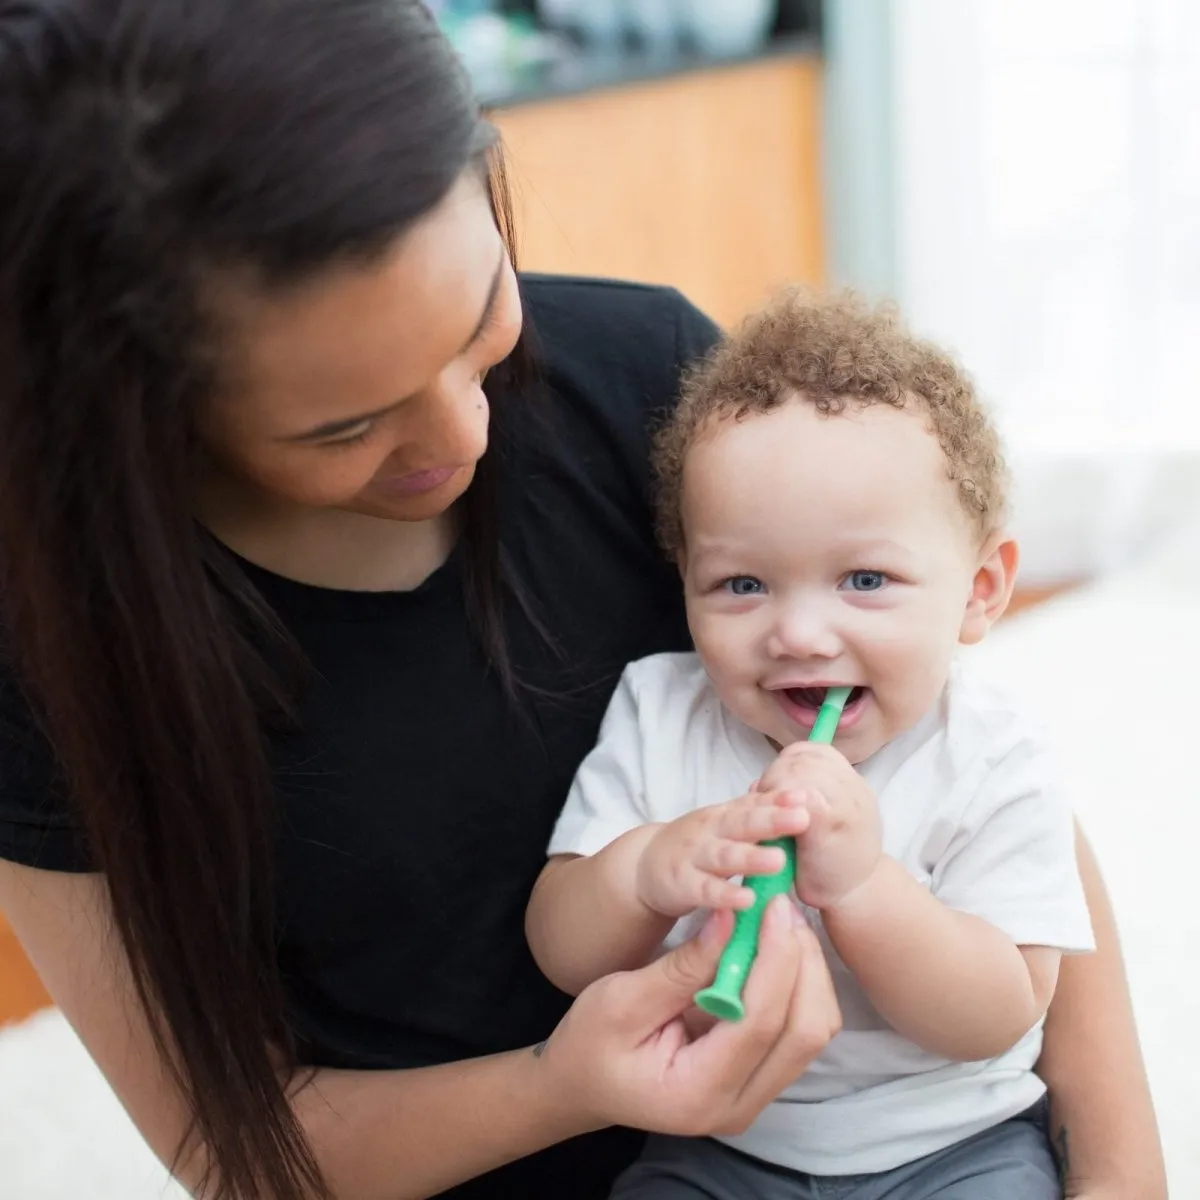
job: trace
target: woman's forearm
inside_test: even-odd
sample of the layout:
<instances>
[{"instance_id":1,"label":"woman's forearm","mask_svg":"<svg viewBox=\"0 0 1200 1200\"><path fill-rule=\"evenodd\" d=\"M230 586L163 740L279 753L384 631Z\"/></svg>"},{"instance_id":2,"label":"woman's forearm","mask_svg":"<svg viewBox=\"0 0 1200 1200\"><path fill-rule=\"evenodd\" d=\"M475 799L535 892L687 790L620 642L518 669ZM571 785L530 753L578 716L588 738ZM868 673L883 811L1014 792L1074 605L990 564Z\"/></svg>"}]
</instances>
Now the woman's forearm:
<instances>
[{"instance_id":1,"label":"woman's forearm","mask_svg":"<svg viewBox=\"0 0 1200 1200\"><path fill-rule=\"evenodd\" d=\"M1096 954L1068 957L1062 964L1057 991L1046 1018L1044 1048L1036 1069L1049 1088L1052 1113L1052 1136L1064 1170L1068 1196L1118 1198L1122 1200L1165 1200L1167 1189L1161 1146L1136 1030L1113 913L1094 855L1077 828L1077 854L1096 939Z\"/></svg>"},{"instance_id":2,"label":"woman's forearm","mask_svg":"<svg viewBox=\"0 0 1200 1200\"><path fill-rule=\"evenodd\" d=\"M535 885L526 916L526 934L534 957L547 979L572 996L601 976L643 966L660 948L674 921L650 910L638 900L634 878L642 849L659 827L645 825L622 836L593 856L552 860Z\"/></svg>"},{"instance_id":3,"label":"woman's forearm","mask_svg":"<svg viewBox=\"0 0 1200 1200\"><path fill-rule=\"evenodd\" d=\"M412 1200L432 1196L462 1182L586 1130L557 1098L548 1095L535 1051L526 1050L430 1068L401 1071L356 1071L322 1070L297 1085L292 1104L309 1137L320 1166L338 1200Z\"/></svg>"},{"instance_id":4,"label":"woman's forearm","mask_svg":"<svg viewBox=\"0 0 1200 1200\"><path fill-rule=\"evenodd\" d=\"M566 1095L565 1076L528 1050L430 1068L399 1071L299 1071L290 1090L291 1102L338 1200L409 1200L430 1196L493 1168L597 1126L581 1113L576 1094ZM198 1190L207 1160L204 1148L191 1143L176 1163L177 1152L193 1119L186 1100L158 1049L132 984L128 961L114 944L110 897L99 875L66 876L0 863L0 900L51 992L151 1148L165 1164L175 1163L183 1186Z\"/></svg>"}]
</instances>

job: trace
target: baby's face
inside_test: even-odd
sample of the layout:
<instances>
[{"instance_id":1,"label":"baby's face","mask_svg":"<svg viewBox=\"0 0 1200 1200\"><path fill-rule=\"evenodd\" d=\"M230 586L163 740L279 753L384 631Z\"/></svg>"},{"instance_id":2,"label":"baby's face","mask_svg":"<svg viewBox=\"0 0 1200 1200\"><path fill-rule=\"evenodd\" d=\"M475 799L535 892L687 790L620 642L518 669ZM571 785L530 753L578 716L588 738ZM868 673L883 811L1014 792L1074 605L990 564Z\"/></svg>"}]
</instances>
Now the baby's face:
<instances>
[{"instance_id":1,"label":"baby's face","mask_svg":"<svg viewBox=\"0 0 1200 1200\"><path fill-rule=\"evenodd\" d=\"M948 476L942 452L918 408L900 411L881 404L824 418L807 401L795 400L768 414L714 421L687 453L681 502L686 550L681 563L691 631L701 658L722 700L741 720L781 745L806 738L827 686L854 686L835 743L856 764L923 717L944 687L981 562L978 538Z\"/></svg>"}]
</instances>

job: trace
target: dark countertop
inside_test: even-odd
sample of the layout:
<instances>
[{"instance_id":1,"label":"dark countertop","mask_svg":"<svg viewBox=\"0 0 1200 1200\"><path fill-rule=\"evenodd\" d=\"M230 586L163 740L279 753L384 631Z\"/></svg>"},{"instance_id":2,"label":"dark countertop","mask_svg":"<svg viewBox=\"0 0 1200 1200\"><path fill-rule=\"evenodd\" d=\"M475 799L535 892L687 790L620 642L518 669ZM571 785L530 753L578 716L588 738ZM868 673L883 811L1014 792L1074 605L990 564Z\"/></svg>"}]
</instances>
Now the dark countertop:
<instances>
[{"instance_id":1,"label":"dark countertop","mask_svg":"<svg viewBox=\"0 0 1200 1200\"><path fill-rule=\"evenodd\" d=\"M576 56L556 63L513 71L501 82L493 79L477 81L477 89L481 104L488 109L508 108L572 96L599 90L652 81L700 71L804 54L819 56L819 39L813 34L786 34L775 37L753 53L727 57L716 57L681 51L667 55L656 55L627 51L617 54L589 54L583 51Z\"/></svg>"}]
</instances>

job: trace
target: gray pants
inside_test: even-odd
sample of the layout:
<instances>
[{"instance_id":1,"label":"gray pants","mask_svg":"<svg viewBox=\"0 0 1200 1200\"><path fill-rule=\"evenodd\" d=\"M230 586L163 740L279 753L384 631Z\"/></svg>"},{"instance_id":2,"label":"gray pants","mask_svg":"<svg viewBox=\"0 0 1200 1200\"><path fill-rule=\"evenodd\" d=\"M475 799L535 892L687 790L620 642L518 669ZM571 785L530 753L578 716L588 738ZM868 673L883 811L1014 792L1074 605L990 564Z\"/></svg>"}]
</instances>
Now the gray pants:
<instances>
[{"instance_id":1,"label":"gray pants","mask_svg":"<svg viewBox=\"0 0 1200 1200\"><path fill-rule=\"evenodd\" d=\"M1025 1113L944 1150L884 1173L842 1176L815 1176L766 1163L711 1140L651 1136L641 1157L617 1181L609 1200L1061 1200L1062 1192L1047 1135L1045 1100Z\"/></svg>"}]
</instances>

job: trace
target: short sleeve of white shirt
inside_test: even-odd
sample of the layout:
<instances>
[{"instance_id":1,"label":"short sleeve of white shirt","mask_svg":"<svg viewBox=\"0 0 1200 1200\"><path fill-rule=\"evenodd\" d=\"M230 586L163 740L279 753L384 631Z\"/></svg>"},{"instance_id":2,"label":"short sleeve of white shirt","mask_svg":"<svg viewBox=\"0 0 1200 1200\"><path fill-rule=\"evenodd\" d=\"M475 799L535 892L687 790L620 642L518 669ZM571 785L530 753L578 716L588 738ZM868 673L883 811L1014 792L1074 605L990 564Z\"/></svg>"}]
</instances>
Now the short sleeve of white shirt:
<instances>
[{"instance_id":1,"label":"short sleeve of white shirt","mask_svg":"<svg viewBox=\"0 0 1200 1200\"><path fill-rule=\"evenodd\" d=\"M1095 949L1092 928L1076 860L1073 817L1062 788L1055 759L1039 730L1022 720L1018 734L989 765L973 798L964 807L949 842L933 869L930 885L934 895L948 907L977 915L1007 934L1017 945L1045 945L1072 953Z\"/></svg>"},{"instance_id":2,"label":"short sleeve of white shirt","mask_svg":"<svg viewBox=\"0 0 1200 1200\"><path fill-rule=\"evenodd\" d=\"M640 664L634 663L624 671L602 722L597 744L584 760L576 774L565 805L554 830L548 850L550 856L561 854L594 855L622 834L652 821L646 806L646 785L636 679Z\"/></svg>"}]
</instances>

